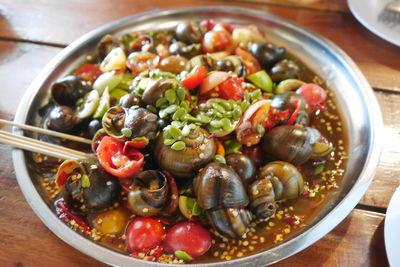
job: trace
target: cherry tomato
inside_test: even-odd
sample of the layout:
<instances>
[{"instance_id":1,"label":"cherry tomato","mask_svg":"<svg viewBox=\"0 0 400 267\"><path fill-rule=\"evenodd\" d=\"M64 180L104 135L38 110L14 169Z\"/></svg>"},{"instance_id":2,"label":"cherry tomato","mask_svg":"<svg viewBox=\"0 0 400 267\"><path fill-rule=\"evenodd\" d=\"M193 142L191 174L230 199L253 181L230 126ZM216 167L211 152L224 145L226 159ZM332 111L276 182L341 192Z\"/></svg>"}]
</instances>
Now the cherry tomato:
<instances>
[{"instance_id":1,"label":"cherry tomato","mask_svg":"<svg viewBox=\"0 0 400 267\"><path fill-rule=\"evenodd\" d=\"M126 65L133 73L138 74L148 69L153 69L157 67L159 63L159 57L155 54L149 52L143 51L145 52L134 52L129 55L127 61Z\"/></svg>"},{"instance_id":2,"label":"cherry tomato","mask_svg":"<svg viewBox=\"0 0 400 267\"><path fill-rule=\"evenodd\" d=\"M219 31L210 31L205 34L203 38L203 49L205 53L211 53L223 51L232 51L233 46L233 42L231 37L229 33L226 31L221 30Z\"/></svg>"},{"instance_id":3,"label":"cherry tomato","mask_svg":"<svg viewBox=\"0 0 400 267\"><path fill-rule=\"evenodd\" d=\"M99 214L94 218L93 223L94 227L100 232L104 234L110 234L119 235L124 231L130 216L128 210L121 208L116 209L108 210Z\"/></svg>"},{"instance_id":4,"label":"cherry tomato","mask_svg":"<svg viewBox=\"0 0 400 267\"><path fill-rule=\"evenodd\" d=\"M132 175L140 169L144 162L144 158L143 154L136 150L132 149L129 150L129 155L125 155L123 152L124 144L109 136L104 136L101 140L99 145L96 151L98 156L99 162L104 169L111 174L118 177L123 178L128 177Z\"/></svg>"},{"instance_id":5,"label":"cherry tomato","mask_svg":"<svg viewBox=\"0 0 400 267\"><path fill-rule=\"evenodd\" d=\"M300 88L296 89L296 93L302 95L307 101L311 108L312 109L316 109L321 105L323 104L327 97L327 95L324 89L318 85L313 83L303 84Z\"/></svg>"},{"instance_id":6,"label":"cherry tomato","mask_svg":"<svg viewBox=\"0 0 400 267\"><path fill-rule=\"evenodd\" d=\"M257 59L250 53L244 49L240 47L237 47L235 50L235 54L241 58L242 58L247 70L248 70L248 74L251 74L261 70L261 67Z\"/></svg>"},{"instance_id":7,"label":"cherry tomato","mask_svg":"<svg viewBox=\"0 0 400 267\"><path fill-rule=\"evenodd\" d=\"M219 89L219 94L221 98L226 99L240 100L243 99L244 91L243 87L242 86L243 79L241 78L233 78L231 77L224 81L220 84L218 86L220 90Z\"/></svg>"},{"instance_id":8,"label":"cherry tomato","mask_svg":"<svg viewBox=\"0 0 400 267\"><path fill-rule=\"evenodd\" d=\"M95 65L91 64L83 64L75 71L75 75L92 82L97 79L97 77L101 75L102 73L99 67Z\"/></svg>"},{"instance_id":9,"label":"cherry tomato","mask_svg":"<svg viewBox=\"0 0 400 267\"><path fill-rule=\"evenodd\" d=\"M198 257L205 254L211 246L211 237L209 232L204 228L198 224L191 222L183 222L175 225L168 231L165 240L165 244L172 252L179 251L184 251L193 257Z\"/></svg>"},{"instance_id":10,"label":"cherry tomato","mask_svg":"<svg viewBox=\"0 0 400 267\"><path fill-rule=\"evenodd\" d=\"M126 231L126 239L128 250L132 252L135 251L142 251L146 249L153 249L162 241L164 233L163 225L155 219L148 217L139 217L130 222Z\"/></svg>"},{"instance_id":11,"label":"cherry tomato","mask_svg":"<svg viewBox=\"0 0 400 267\"><path fill-rule=\"evenodd\" d=\"M201 66L197 68L196 68L191 72L189 74L185 79L180 82L186 87L186 88L190 90L195 88L199 86L207 75L207 69L205 66Z\"/></svg>"}]
</instances>

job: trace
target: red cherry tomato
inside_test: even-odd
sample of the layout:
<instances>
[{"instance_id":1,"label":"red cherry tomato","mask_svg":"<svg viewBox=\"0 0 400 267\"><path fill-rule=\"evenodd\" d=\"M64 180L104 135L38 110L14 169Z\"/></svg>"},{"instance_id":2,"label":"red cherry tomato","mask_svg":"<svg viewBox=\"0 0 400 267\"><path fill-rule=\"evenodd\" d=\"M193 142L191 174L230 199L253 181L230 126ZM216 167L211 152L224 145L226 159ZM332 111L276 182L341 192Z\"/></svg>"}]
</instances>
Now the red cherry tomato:
<instances>
[{"instance_id":1,"label":"red cherry tomato","mask_svg":"<svg viewBox=\"0 0 400 267\"><path fill-rule=\"evenodd\" d=\"M225 31L221 30L222 31L210 31L205 34L203 38L203 49L205 53L211 53L223 51L232 51L233 46L232 48L233 43L232 39L229 33Z\"/></svg>"},{"instance_id":2,"label":"red cherry tomato","mask_svg":"<svg viewBox=\"0 0 400 267\"><path fill-rule=\"evenodd\" d=\"M97 77L101 75L102 73L102 72L98 66L91 64L83 64L75 71L75 75L92 82L97 79Z\"/></svg>"},{"instance_id":3,"label":"red cherry tomato","mask_svg":"<svg viewBox=\"0 0 400 267\"><path fill-rule=\"evenodd\" d=\"M129 223L126 232L126 241L129 252L138 251L142 251L146 249L152 249L156 247L162 240L164 233L163 225L155 219L147 217L138 217Z\"/></svg>"},{"instance_id":4,"label":"red cherry tomato","mask_svg":"<svg viewBox=\"0 0 400 267\"><path fill-rule=\"evenodd\" d=\"M168 231L165 240L165 244L172 252L179 251L184 251L193 257L198 257L205 254L211 246L211 238L210 234L206 229L199 225L192 222L183 222L175 225Z\"/></svg>"},{"instance_id":5,"label":"red cherry tomato","mask_svg":"<svg viewBox=\"0 0 400 267\"><path fill-rule=\"evenodd\" d=\"M312 109L318 109L319 106L323 104L327 97L327 95L324 89L318 85L313 83L303 84L300 88L296 89L296 93L302 95L307 101L311 108Z\"/></svg>"},{"instance_id":6,"label":"red cherry tomato","mask_svg":"<svg viewBox=\"0 0 400 267\"><path fill-rule=\"evenodd\" d=\"M138 74L148 69L153 69L157 67L159 63L160 58L155 54L149 52L143 51L145 52L134 52L129 55L127 61L126 65L133 73Z\"/></svg>"},{"instance_id":7,"label":"red cherry tomato","mask_svg":"<svg viewBox=\"0 0 400 267\"><path fill-rule=\"evenodd\" d=\"M99 145L97 149L97 154L99 162L104 169L108 172L113 175L121 178L125 178L130 176L137 172L143 164L144 160L143 154L136 150L132 149L129 150L129 155L123 154L124 144L109 136L104 136L101 140Z\"/></svg>"},{"instance_id":8,"label":"red cherry tomato","mask_svg":"<svg viewBox=\"0 0 400 267\"><path fill-rule=\"evenodd\" d=\"M195 88L199 86L207 75L207 69L205 66L201 66L196 69L195 69L183 80L181 82L184 86L190 90Z\"/></svg>"},{"instance_id":9,"label":"red cherry tomato","mask_svg":"<svg viewBox=\"0 0 400 267\"><path fill-rule=\"evenodd\" d=\"M228 78L228 79L224 81L220 84L218 86L220 90L219 89L219 94L221 98L226 99L240 100L243 99L244 94L244 90L242 86L243 80L243 78Z\"/></svg>"}]
</instances>

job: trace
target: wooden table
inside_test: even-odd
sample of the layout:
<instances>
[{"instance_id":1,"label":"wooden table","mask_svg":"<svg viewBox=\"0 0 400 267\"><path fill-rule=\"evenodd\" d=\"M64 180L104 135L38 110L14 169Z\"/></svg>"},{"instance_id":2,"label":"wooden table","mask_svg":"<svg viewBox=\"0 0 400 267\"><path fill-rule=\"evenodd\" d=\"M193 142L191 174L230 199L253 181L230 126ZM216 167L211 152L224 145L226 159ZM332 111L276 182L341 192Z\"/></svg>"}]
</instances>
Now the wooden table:
<instances>
[{"instance_id":1,"label":"wooden table","mask_svg":"<svg viewBox=\"0 0 400 267\"><path fill-rule=\"evenodd\" d=\"M2 0L0 4L0 85L1 89L0 118L13 119L19 101L33 79L47 63L54 56L64 47L85 33L101 25L126 16L153 9L202 5L232 5L261 10L275 14L300 24L328 38L344 50L354 60L365 75L373 88L382 110L384 123L384 146L380 164L375 178L370 188L358 205L344 221L322 239L303 251L279 263L280 266L388 266L385 250L383 230L385 214L390 198L400 182L400 141L399 137L400 125L400 49L374 35L360 24L349 11L345 0L314 0L293 1L271 0L225 1L182 0L168 1L146 0L122 0L118 1L98 0L83 1L77 0L63 1L39 0ZM101 264L64 243L48 230L30 208L20 191L16 179L11 158L12 149L8 146L0 145L0 265L5 266L97 266Z\"/></svg>"}]
</instances>

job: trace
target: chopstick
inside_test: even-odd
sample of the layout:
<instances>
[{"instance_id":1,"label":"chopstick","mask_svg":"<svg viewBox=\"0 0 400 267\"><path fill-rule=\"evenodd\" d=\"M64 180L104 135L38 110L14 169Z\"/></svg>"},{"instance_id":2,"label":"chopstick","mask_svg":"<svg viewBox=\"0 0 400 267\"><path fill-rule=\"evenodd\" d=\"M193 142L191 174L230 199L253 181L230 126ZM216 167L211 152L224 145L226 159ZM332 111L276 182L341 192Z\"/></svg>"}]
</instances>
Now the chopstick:
<instances>
[{"instance_id":1,"label":"chopstick","mask_svg":"<svg viewBox=\"0 0 400 267\"><path fill-rule=\"evenodd\" d=\"M50 130L32 126L13 122L2 119L0 119L0 124L3 124L17 127L22 129L31 131L45 134L62 138L79 142L89 144L93 143L92 142L92 140L77 136L72 135Z\"/></svg>"},{"instance_id":2,"label":"chopstick","mask_svg":"<svg viewBox=\"0 0 400 267\"><path fill-rule=\"evenodd\" d=\"M63 159L72 159L76 160L85 159L97 159L95 156L79 151L64 147L49 143L44 142L31 138L23 136L16 135L2 130L0 130L0 142L3 143L14 146L15 147L34 152L36 152Z\"/></svg>"}]
</instances>

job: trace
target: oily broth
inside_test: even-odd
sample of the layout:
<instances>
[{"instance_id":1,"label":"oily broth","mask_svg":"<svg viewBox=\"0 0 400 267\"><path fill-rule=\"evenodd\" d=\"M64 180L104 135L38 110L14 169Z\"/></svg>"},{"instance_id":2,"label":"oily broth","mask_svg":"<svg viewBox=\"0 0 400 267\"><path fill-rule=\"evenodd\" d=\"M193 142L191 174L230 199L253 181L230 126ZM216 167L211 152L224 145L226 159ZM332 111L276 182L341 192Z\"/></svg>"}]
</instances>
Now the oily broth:
<instances>
[{"instance_id":1,"label":"oily broth","mask_svg":"<svg viewBox=\"0 0 400 267\"><path fill-rule=\"evenodd\" d=\"M327 89L325 82L304 66L289 53L287 57L299 64L302 69L304 76L302 80L319 84L327 90L326 110L314 112L311 117L311 126L319 130L332 144L334 148L324 164L324 168L315 173L318 167L313 162L308 162L299 168L305 179L305 192L302 197L295 201L280 203L276 214L268 221L251 225L251 230L245 238L234 240L227 240L212 234L212 247L206 254L193 260L191 263L207 263L230 260L243 257L261 252L278 245L295 236L318 215L320 211L324 208L337 187L339 187L346 168L348 142L346 132L336 105L333 92ZM40 181L49 198L55 201L60 198L58 190L54 183L55 174L61 161L36 154L32 154L35 168L39 173ZM87 237L106 247L124 254L128 254L125 244L124 236L101 236L94 234ZM90 215L85 219L90 223L94 215ZM79 227L71 226L79 232ZM214 231L210 227L210 232Z\"/></svg>"}]
</instances>

